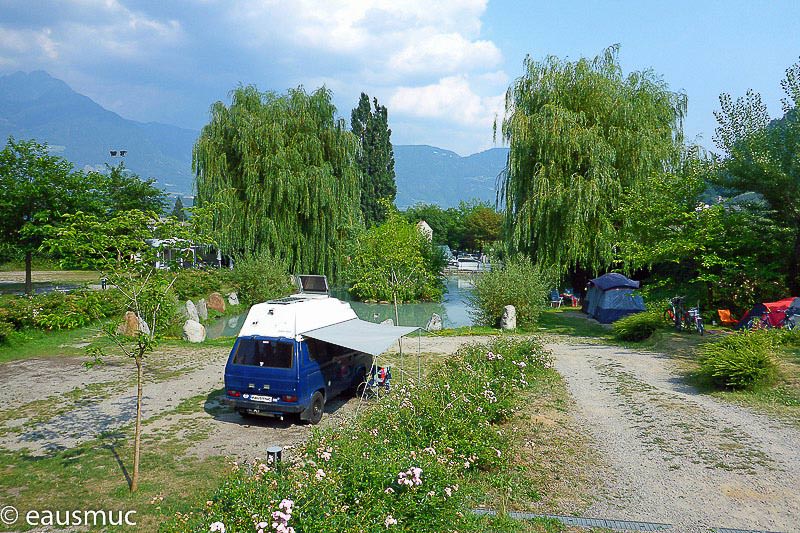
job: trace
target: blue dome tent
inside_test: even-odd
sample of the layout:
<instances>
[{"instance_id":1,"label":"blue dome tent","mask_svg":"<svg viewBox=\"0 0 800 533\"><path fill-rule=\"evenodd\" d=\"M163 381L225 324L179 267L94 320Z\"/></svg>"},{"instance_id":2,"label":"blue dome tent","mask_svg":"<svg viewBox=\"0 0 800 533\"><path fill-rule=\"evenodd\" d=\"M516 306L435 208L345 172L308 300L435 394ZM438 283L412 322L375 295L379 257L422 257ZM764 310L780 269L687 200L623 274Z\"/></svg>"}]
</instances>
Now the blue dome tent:
<instances>
[{"instance_id":1,"label":"blue dome tent","mask_svg":"<svg viewBox=\"0 0 800 533\"><path fill-rule=\"evenodd\" d=\"M627 315L646 310L641 295L633 291L640 287L640 283L617 273L608 273L590 281L588 287L583 310L591 317L602 323L611 323Z\"/></svg>"}]
</instances>

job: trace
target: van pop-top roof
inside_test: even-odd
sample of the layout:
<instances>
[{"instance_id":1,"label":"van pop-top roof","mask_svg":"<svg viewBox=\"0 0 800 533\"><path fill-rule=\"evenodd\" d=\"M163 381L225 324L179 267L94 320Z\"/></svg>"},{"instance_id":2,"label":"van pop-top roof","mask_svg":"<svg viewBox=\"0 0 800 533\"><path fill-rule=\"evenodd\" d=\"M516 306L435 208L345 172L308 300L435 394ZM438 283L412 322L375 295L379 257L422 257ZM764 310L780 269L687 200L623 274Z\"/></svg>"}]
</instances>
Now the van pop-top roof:
<instances>
[{"instance_id":1,"label":"van pop-top roof","mask_svg":"<svg viewBox=\"0 0 800 533\"><path fill-rule=\"evenodd\" d=\"M277 337L290 338L300 341L305 336L374 355L380 354L401 337L418 329L417 327L405 327L377 324L359 319L348 303L322 293L323 286L327 290L327 281L321 276L309 281L309 287L301 280L301 288L311 291L302 293L252 306L238 337Z\"/></svg>"}]
</instances>

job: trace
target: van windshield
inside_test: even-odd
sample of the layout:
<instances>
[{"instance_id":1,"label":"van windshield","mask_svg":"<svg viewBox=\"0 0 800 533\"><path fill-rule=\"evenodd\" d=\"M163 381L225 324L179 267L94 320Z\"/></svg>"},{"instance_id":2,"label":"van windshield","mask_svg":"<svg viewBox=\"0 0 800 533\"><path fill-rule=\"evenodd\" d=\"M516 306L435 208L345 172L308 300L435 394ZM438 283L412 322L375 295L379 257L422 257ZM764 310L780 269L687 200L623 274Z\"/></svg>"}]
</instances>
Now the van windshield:
<instances>
[{"instance_id":1,"label":"van windshield","mask_svg":"<svg viewBox=\"0 0 800 533\"><path fill-rule=\"evenodd\" d=\"M279 368L292 368L292 343L263 339L241 339L238 344L233 360L233 364L252 366Z\"/></svg>"}]
</instances>

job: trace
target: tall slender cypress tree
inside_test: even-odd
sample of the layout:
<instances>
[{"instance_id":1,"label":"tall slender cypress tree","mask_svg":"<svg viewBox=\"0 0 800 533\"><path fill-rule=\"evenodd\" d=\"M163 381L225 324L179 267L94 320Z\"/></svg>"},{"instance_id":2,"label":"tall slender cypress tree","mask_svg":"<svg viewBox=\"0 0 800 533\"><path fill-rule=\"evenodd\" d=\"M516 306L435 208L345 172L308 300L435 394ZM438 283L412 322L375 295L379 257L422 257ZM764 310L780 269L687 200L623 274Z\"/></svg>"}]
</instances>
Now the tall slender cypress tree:
<instances>
[{"instance_id":1,"label":"tall slender cypress tree","mask_svg":"<svg viewBox=\"0 0 800 533\"><path fill-rule=\"evenodd\" d=\"M358 141L346 128L344 121L336 118L330 92L323 87L308 95L302 88L290 90L286 94L262 93L252 86L239 87L232 92L231 106L218 102L211 107L211 120L203 129L193 151L193 165L196 175L197 201L199 205L214 203L221 205L213 220L215 239L224 253L255 254L265 252L287 260L293 272L314 273L336 276L345 239L354 224L359 224L359 172L357 164Z\"/></svg>"},{"instance_id":2,"label":"tall slender cypress tree","mask_svg":"<svg viewBox=\"0 0 800 533\"><path fill-rule=\"evenodd\" d=\"M361 147L358 162L361 173L361 208L364 220L368 227L384 221L388 215L385 208L380 202L381 198L393 203L397 192L395 179L393 149L391 143L391 130L388 126L388 114L385 106L379 105L377 98L372 99L374 108L370 106L370 100L367 94L361 93L358 105L351 113L351 131L360 139Z\"/></svg>"}]
</instances>

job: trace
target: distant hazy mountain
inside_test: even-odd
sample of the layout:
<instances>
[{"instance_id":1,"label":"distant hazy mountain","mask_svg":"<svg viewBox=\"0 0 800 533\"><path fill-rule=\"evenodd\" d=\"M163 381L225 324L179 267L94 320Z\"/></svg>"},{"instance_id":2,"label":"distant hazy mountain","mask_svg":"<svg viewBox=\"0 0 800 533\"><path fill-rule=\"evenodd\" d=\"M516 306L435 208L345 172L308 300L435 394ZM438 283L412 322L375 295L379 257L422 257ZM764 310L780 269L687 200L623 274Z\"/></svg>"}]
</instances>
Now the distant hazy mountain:
<instances>
[{"instance_id":1,"label":"distant hazy mountain","mask_svg":"<svg viewBox=\"0 0 800 533\"><path fill-rule=\"evenodd\" d=\"M193 192L193 176L191 170L191 151L199 132L158 123L143 123L126 119L104 108L89 98L74 91L65 83L42 71L28 73L19 72L0 77L0 147L10 134L19 139L35 139L49 144L54 152L73 162L77 168L103 168L104 163L115 164L120 160L109 156L109 149L127 149L128 153L124 160L127 167L143 177L153 177L168 192L187 195ZM421 145L394 145L395 165L398 187L397 204L401 209L419 202L440 204L444 207L457 206L460 200L480 199L494 202L496 178L506 165L507 149L493 149L465 157L444 149Z\"/></svg>"},{"instance_id":2,"label":"distant hazy mountain","mask_svg":"<svg viewBox=\"0 0 800 533\"><path fill-rule=\"evenodd\" d=\"M469 156L463 157L451 151L425 145L394 145L394 152L398 192L396 202L399 208L404 208L419 202L439 204L444 207L455 207L462 200L479 199L494 203L496 198L496 188L497 177L505 167L508 154L508 148L494 148Z\"/></svg>"},{"instance_id":3,"label":"distant hazy mountain","mask_svg":"<svg viewBox=\"0 0 800 533\"><path fill-rule=\"evenodd\" d=\"M19 72L0 77L0 146L4 145L8 136L12 135L17 139L35 139L49 144L53 152L73 162L79 169L87 167L102 168L104 163L117 164L120 159L110 158L109 149L126 149L128 153L124 160L126 166L143 177L153 177L169 192L188 193L192 192L191 151L198 132L158 123L143 123L125 119L71 89L67 84L42 71L28 73Z\"/></svg>"}]
</instances>

